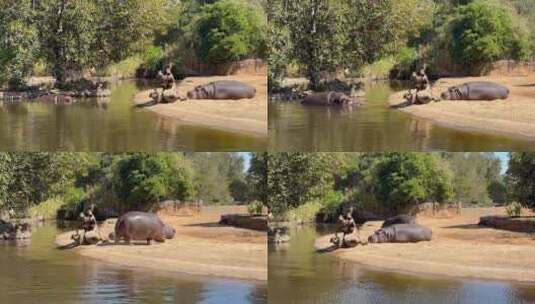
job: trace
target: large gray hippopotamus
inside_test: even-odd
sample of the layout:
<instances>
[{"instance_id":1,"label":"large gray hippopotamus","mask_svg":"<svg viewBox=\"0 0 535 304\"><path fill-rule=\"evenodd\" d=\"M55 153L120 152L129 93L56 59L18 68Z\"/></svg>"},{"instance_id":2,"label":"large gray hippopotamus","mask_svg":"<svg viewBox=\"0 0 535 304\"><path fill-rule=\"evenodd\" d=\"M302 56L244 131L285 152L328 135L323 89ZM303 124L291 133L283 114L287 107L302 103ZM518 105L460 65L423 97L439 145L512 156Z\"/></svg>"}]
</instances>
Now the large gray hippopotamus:
<instances>
[{"instance_id":1,"label":"large gray hippopotamus","mask_svg":"<svg viewBox=\"0 0 535 304\"><path fill-rule=\"evenodd\" d=\"M149 246L152 240L160 242L165 242L165 239L172 239L175 235L176 232L174 228L163 223L157 215L153 213L132 211L124 214L117 220L114 233L110 233L110 239L114 239L117 244L122 238L128 243L133 240L141 240L146 241Z\"/></svg>"},{"instance_id":2,"label":"large gray hippopotamus","mask_svg":"<svg viewBox=\"0 0 535 304\"><path fill-rule=\"evenodd\" d=\"M253 98L256 94L256 89L249 85L238 81L230 80L222 80L218 81L214 81L204 85L200 85L196 87L192 90L187 93L187 97L190 99L235 99Z\"/></svg>"},{"instance_id":3,"label":"large gray hippopotamus","mask_svg":"<svg viewBox=\"0 0 535 304\"><path fill-rule=\"evenodd\" d=\"M489 101L499 99L506 99L508 96L510 91L507 87L491 82L480 81L478 82L469 82L456 86L452 86L446 91L441 94L441 98L444 100L485 100Z\"/></svg>"},{"instance_id":4,"label":"large gray hippopotamus","mask_svg":"<svg viewBox=\"0 0 535 304\"><path fill-rule=\"evenodd\" d=\"M303 99L302 104L307 105L333 106L342 105L346 105L352 103L352 99L348 96L342 93L336 92L329 92L314 93L307 96Z\"/></svg>"},{"instance_id":5,"label":"large gray hippopotamus","mask_svg":"<svg viewBox=\"0 0 535 304\"><path fill-rule=\"evenodd\" d=\"M391 217L385 220L382 225L382 228L394 225L395 224L415 224L415 216L407 215L396 215L398 216Z\"/></svg>"},{"instance_id":6,"label":"large gray hippopotamus","mask_svg":"<svg viewBox=\"0 0 535 304\"><path fill-rule=\"evenodd\" d=\"M430 241L432 237L432 232L429 228L416 224L395 224L378 230L372 235L368 239L368 243L405 243L425 241Z\"/></svg>"}]
</instances>

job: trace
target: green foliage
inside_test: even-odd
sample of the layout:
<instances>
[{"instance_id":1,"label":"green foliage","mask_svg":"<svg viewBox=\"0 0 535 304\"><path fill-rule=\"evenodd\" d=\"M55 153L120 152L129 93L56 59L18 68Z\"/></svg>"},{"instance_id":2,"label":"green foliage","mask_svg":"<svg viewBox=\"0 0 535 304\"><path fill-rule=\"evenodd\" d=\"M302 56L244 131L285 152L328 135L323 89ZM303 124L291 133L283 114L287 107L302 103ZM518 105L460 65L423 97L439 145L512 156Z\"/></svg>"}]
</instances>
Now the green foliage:
<instances>
[{"instance_id":1,"label":"green foliage","mask_svg":"<svg viewBox=\"0 0 535 304\"><path fill-rule=\"evenodd\" d=\"M334 186L334 178L332 172L332 155L325 153L269 153L267 156L268 171L267 184L267 206L274 215L279 215L291 209L296 208L303 204L314 200L321 199L326 191Z\"/></svg>"},{"instance_id":2,"label":"green foliage","mask_svg":"<svg viewBox=\"0 0 535 304\"><path fill-rule=\"evenodd\" d=\"M491 199L500 199L497 197L491 197L489 189L494 188L494 190L498 190L493 183L500 181L501 164L499 159L491 153L441 153L442 158L446 160L453 173L454 196L454 200L472 204L487 205L491 203Z\"/></svg>"},{"instance_id":3,"label":"green foliage","mask_svg":"<svg viewBox=\"0 0 535 304\"><path fill-rule=\"evenodd\" d=\"M265 153L252 153L250 164L246 180L250 187L252 193L251 198L252 199L261 201L264 205L269 207L268 202L268 197L270 196L268 184L268 174L269 176L268 167L268 153L264 152Z\"/></svg>"},{"instance_id":4,"label":"green foliage","mask_svg":"<svg viewBox=\"0 0 535 304\"><path fill-rule=\"evenodd\" d=\"M317 215L323 207L322 203L315 199L305 203L294 208L288 210L284 215L284 220L295 222L309 223L314 221L316 217L316 213Z\"/></svg>"},{"instance_id":5,"label":"green foliage","mask_svg":"<svg viewBox=\"0 0 535 304\"><path fill-rule=\"evenodd\" d=\"M42 217L46 219L53 219L57 216L57 211L62 207L63 203L62 199L56 198L51 198L37 205L30 207L28 211L28 216L33 218Z\"/></svg>"},{"instance_id":6,"label":"green foliage","mask_svg":"<svg viewBox=\"0 0 535 304\"><path fill-rule=\"evenodd\" d=\"M522 212L522 206L520 203L516 202L513 202L506 206L506 212L508 216L513 217L517 217L521 216Z\"/></svg>"},{"instance_id":7,"label":"green foliage","mask_svg":"<svg viewBox=\"0 0 535 304\"><path fill-rule=\"evenodd\" d=\"M149 210L162 199L172 198L184 200L192 196L193 190L190 177L190 171L181 155L164 153L156 154L135 153L128 155L124 158L118 161L114 169L114 176L112 182L114 191L121 200L127 209L134 210Z\"/></svg>"},{"instance_id":8,"label":"green foliage","mask_svg":"<svg viewBox=\"0 0 535 304\"><path fill-rule=\"evenodd\" d=\"M2 13L0 17L0 32L2 36L0 40L0 85L7 81L11 89L16 89L24 87L25 83L25 79L30 73L37 56L36 47L36 43L38 31L35 24L32 20L33 13L31 9L31 1L25 0L21 1L0 1L0 10Z\"/></svg>"},{"instance_id":9,"label":"green foliage","mask_svg":"<svg viewBox=\"0 0 535 304\"><path fill-rule=\"evenodd\" d=\"M106 69L104 73L107 75L122 78L132 78L136 76L136 71L144 62L141 55L134 55L127 58L117 63L109 65Z\"/></svg>"},{"instance_id":10,"label":"green foliage","mask_svg":"<svg viewBox=\"0 0 535 304\"><path fill-rule=\"evenodd\" d=\"M514 26L512 13L503 6L479 0L477 0L469 4L458 8L454 16L448 24L451 37L450 43L451 55L455 63L465 66L469 68L469 72L478 74L486 71L491 63L499 59L510 58L517 60L527 59L530 53L531 47L531 43L528 38L521 30Z\"/></svg>"},{"instance_id":11,"label":"green foliage","mask_svg":"<svg viewBox=\"0 0 535 304\"><path fill-rule=\"evenodd\" d=\"M511 153L510 152L509 167L507 172L508 182L511 188L511 195L513 199L526 206L531 208L535 208L535 153L531 152L515 152Z\"/></svg>"},{"instance_id":12,"label":"green foliage","mask_svg":"<svg viewBox=\"0 0 535 304\"><path fill-rule=\"evenodd\" d=\"M207 63L218 64L227 63L243 59L249 56L264 53L265 45L265 21L262 17L263 12L256 7L251 5L244 1L232 0L221 0L212 4L208 4L202 7L202 14L198 22L198 35L200 39L199 52L200 57Z\"/></svg>"},{"instance_id":13,"label":"green foliage","mask_svg":"<svg viewBox=\"0 0 535 304\"><path fill-rule=\"evenodd\" d=\"M508 194L506 185L503 181L499 180L495 180L490 183L487 188L488 194L493 203L499 204L503 204L506 203L508 198Z\"/></svg>"},{"instance_id":14,"label":"green foliage","mask_svg":"<svg viewBox=\"0 0 535 304\"><path fill-rule=\"evenodd\" d=\"M263 206L262 202L256 201L252 201L247 207L248 212L249 214L254 215L261 214L262 212Z\"/></svg>"},{"instance_id":15,"label":"green foliage","mask_svg":"<svg viewBox=\"0 0 535 304\"><path fill-rule=\"evenodd\" d=\"M436 158L432 154L418 153L386 153L383 160L377 165L376 174L376 187L374 192L377 199L384 204L391 210L398 212L405 212L415 205L427 201L446 202L452 197L452 190L449 172L439 166Z\"/></svg>"}]
</instances>

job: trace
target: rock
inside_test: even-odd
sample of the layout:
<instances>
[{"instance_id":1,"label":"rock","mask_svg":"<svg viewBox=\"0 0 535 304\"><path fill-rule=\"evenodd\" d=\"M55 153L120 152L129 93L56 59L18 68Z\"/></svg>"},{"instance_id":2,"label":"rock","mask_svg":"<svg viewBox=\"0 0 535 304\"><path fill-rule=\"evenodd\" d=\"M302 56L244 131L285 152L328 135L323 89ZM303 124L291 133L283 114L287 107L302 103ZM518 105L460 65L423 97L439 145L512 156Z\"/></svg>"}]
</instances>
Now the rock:
<instances>
[{"instance_id":1,"label":"rock","mask_svg":"<svg viewBox=\"0 0 535 304\"><path fill-rule=\"evenodd\" d=\"M85 232L84 237L84 245L89 245L96 244L101 240L99 235L97 231L95 230L91 230L93 231L89 231Z\"/></svg>"}]
</instances>

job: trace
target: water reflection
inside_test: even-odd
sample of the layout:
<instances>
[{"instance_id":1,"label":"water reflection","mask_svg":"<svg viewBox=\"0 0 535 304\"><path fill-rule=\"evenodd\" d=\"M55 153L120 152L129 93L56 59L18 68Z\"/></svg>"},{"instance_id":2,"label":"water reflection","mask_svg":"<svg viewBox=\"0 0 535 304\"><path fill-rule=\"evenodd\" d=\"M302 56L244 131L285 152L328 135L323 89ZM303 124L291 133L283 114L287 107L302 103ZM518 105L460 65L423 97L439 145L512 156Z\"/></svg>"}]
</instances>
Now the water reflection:
<instances>
[{"instance_id":1,"label":"water reflection","mask_svg":"<svg viewBox=\"0 0 535 304\"><path fill-rule=\"evenodd\" d=\"M16 247L14 243L0 242L0 303L151 303L267 303L266 286L243 281L200 277L182 276L174 274L160 274L139 270L127 270L89 259L83 259L80 255L68 250L59 250L54 247L53 240L58 231L55 227L45 226L34 231L31 244Z\"/></svg>"},{"instance_id":2,"label":"water reflection","mask_svg":"<svg viewBox=\"0 0 535 304\"><path fill-rule=\"evenodd\" d=\"M416 119L400 111L389 109L387 105L388 97L392 92L401 89L399 84L391 85L383 82L366 85L367 103L360 108L331 108L303 106L297 102L269 102L269 125L270 145L272 149L284 151L288 150L295 151L437 151L494 151L531 150L535 149L535 142L512 139L500 136L487 135L479 133L463 132L437 126L426 120Z\"/></svg>"},{"instance_id":3,"label":"water reflection","mask_svg":"<svg viewBox=\"0 0 535 304\"><path fill-rule=\"evenodd\" d=\"M343 261L324 254L317 253L313 247L315 238L325 233L324 229L309 227L291 229L291 242L282 247L269 246L269 303L430 303L528 303L534 301L535 291L535 285L488 281L454 279L439 277L423 277L411 275L374 271L361 267L356 264Z\"/></svg>"},{"instance_id":4,"label":"water reflection","mask_svg":"<svg viewBox=\"0 0 535 304\"><path fill-rule=\"evenodd\" d=\"M263 150L267 144L267 139L227 132L206 128L180 124L175 120L156 115L148 110L133 107L133 95L149 84L131 81L124 81L113 85L111 98L87 99L71 104L58 104L42 102L5 102L0 105L0 150L30 150L51 151L60 150L83 151L146 151L179 150L217 151L224 150Z\"/></svg>"}]
</instances>

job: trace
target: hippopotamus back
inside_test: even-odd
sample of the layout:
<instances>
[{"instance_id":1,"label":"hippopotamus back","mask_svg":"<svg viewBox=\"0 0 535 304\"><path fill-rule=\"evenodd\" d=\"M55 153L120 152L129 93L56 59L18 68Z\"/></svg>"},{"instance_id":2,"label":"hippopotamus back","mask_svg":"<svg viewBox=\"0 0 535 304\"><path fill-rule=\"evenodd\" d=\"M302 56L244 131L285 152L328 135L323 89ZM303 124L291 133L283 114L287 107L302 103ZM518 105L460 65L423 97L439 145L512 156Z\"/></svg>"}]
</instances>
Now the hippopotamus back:
<instances>
[{"instance_id":1,"label":"hippopotamus back","mask_svg":"<svg viewBox=\"0 0 535 304\"><path fill-rule=\"evenodd\" d=\"M458 86L453 86L449 88L446 92L442 93L442 98L448 100L485 100L489 101L499 99L506 99L509 95L510 92L508 88L502 85L496 83L485 81L475 81L473 82L468 82Z\"/></svg>"},{"instance_id":2,"label":"hippopotamus back","mask_svg":"<svg viewBox=\"0 0 535 304\"><path fill-rule=\"evenodd\" d=\"M342 93L329 91L327 92L313 93L307 96L303 99L302 104L307 105L330 106L350 104L352 102L351 98L346 95Z\"/></svg>"},{"instance_id":3,"label":"hippopotamus back","mask_svg":"<svg viewBox=\"0 0 535 304\"><path fill-rule=\"evenodd\" d=\"M404 243L426 241L430 241L432 237L432 232L429 228L416 224L396 224L377 230L373 235L369 237L369 243Z\"/></svg>"},{"instance_id":4,"label":"hippopotamus back","mask_svg":"<svg viewBox=\"0 0 535 304\"><path fill-rule=\"evenodd\" d=\"M187 93L188 98L195 99L235 99L253 98L256 94L256 89L249 85L239 81L231 80L219 80L203 85L197 86L192 90Z\"/></svg>"},{"instance_id":5,"label":"hippopotamus back","mask_svg":"<svg viewBox=\"0 0 535 304\"><path fill-rule=\"evenodd\" d=\"M166 225L161 221L157 215L153 213L132 211L124 214L117 221L115 227L115 233L114 237L116 242L120 241L123 237L128 243L132 240L146 240L149 244L151 240L155 240L160 242L164 242L166 238L169 239L174 237L175 231L172 227Z\"/></svg>"}]
</instances>

